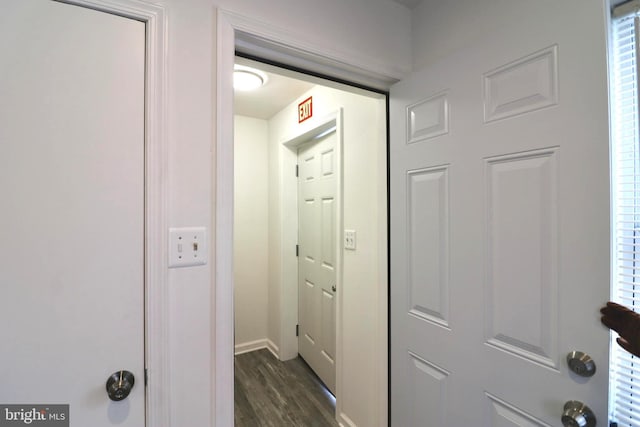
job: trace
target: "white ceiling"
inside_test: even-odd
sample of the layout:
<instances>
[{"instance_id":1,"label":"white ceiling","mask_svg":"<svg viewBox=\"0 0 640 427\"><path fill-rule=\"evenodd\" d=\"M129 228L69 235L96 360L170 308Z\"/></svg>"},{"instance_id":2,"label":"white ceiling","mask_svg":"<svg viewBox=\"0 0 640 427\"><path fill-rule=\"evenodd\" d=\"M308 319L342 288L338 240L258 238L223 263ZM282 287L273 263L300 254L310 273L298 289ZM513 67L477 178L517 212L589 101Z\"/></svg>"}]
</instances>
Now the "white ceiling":
<instances>
[{"instance_id":1,"label":"white ceiling","mask_svg":"<svg viewBox=\"0 0 640 427\"><path fill-rule=\"evenodd\" d=\"M267 120L272 117L312 88L315 84L284 75L273 73L274 67L269 67L259 63L242 58L236 58L236 63L252 67L260 70L267 74L268 79L266 84L260 88L254 91L248 92L235 91L234 102L234 114Z\"/></svg>"},{"instance_id":2,"label":"white ceiling","mask_svg":"<svg viewBox=\"0 0 640 427\"><path fill-rule=\"evenodd\" d=\"M338 90L373 97L381 97L380 93L357 87L337 81L279 67L240 57L235 57L236 64L254 68L266 74L268 78L267 84L254 91L247 92L235 91L234 96L234 114L267 120L301 97L314 87L326 87Z\"/></svg>"}]
</instances>

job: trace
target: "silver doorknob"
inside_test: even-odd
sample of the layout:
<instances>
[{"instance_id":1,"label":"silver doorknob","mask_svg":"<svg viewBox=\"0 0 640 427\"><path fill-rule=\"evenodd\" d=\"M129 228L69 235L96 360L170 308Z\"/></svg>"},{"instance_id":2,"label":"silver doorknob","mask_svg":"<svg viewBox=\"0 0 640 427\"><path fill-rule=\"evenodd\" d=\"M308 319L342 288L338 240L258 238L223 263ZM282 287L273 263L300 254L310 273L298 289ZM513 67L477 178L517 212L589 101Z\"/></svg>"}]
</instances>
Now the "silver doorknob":
<instances>
[{"instance_id":1,"label":"silver doorknob","mask_svg":"<svg viewBox=\"0 0 640 427\"><path fill-rule=\"evenodd\" d=\"M579 351L572 351L567 354L566 360L571 371L582 377L590 377L594 375L596 371L596 367L595 363L591 357L587 354L583 352Z\"/></svg>"},{"instance_id":2,"label":"silver doorknob","mask_svg":"<svg viewBox=\"0 0 640 427\"><path fill-rule=\"evenodd\" d=\"M564 427L596 427L596 420L595 416L589 407L578 401L567 401L564 406L564 411L561 419Z\"/></svg>"},{"instance_id":3,"label":"silver doorknob","mask_svg":"<svg viewBox=\"0 0 640 427\"><path fill-rule=\"evenodd\" d=\"M125 370L121 370L112 374L107 380L106 385L107 394L112 401L120 401L128 397L134 385L135 381L134 375L130 372Z\"/></svg>"}]
</instances>

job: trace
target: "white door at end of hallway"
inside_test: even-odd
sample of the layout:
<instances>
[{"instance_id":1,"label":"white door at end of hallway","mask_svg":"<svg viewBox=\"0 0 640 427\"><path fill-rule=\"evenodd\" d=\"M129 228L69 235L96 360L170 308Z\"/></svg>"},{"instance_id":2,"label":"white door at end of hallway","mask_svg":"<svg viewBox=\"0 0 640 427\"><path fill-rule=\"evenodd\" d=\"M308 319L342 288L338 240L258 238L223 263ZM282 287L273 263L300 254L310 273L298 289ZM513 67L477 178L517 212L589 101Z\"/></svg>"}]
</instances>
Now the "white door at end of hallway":
<instances>
[{"instance_id":1,"label":"white door at end of hallway","mask_svg":"<svg viewBox=\"0 0 640 427\"><path fill-rule=\"evenodd\" d=\"M337 178L336 131L318 140L305 143L298 150L298 164L299 170L298 189L299 243L298 265L299 333L298 343L299 353L321 379L331 392L335 394L336 373L335 364L336 334L336 217L337 213L336 206Z\"/></svg>"},{"instance_id":2,"label":"white door at end of hallway","mask_svg":"<svg viewBox=\"0 0 640 427\"><path fill-rule=\"evenodd\" d=\"M144 176L145 23L61 2L38 0L3 0L0 20L0 190L2 205L0 236L0 338L0 405L19 404L26 411L38 405L69 405L70 426L105 427L115 425L137 427L145 425L144 344ZM128 397L120 401L110 400L105 386L110 375L123 370L133 373L135 382Z\"/></svg>"},{"instance_id":3,"label":"white door at end of hallway","mask_svg":"<svg viewBox=\"0 0 640 427\"><path fill-rule=\"evenodd\" d=\"M600 324L598 310L609 296L609 171L604 13L596 3L571 0L560 2L485 2L486 13L475 18L479 28L490 29L474 38L472 29L456 51L446 34L430 44L452 54L441 56L390 89L390 116L391 424L398 427L519 426L559 426L566 403L578 400L592 409L600 425L607 425L609 332ZM594 376L585 379L570 371L566 357L574 350L587 353L598 365ZM453 7L445 6L449 17L456 17ZM534 23L545 22L545 32ZM460 20L471 16L460 11Z\"/></svg>"}]
</instances>

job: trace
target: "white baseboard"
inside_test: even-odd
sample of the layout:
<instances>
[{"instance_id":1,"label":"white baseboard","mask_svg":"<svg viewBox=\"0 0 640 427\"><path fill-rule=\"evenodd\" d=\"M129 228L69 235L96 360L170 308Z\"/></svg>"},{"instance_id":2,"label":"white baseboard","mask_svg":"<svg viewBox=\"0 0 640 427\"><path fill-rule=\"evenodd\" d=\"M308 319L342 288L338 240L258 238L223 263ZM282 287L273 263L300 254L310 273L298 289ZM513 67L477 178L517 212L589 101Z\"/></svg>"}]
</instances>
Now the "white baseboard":
<instances>
[{"instance_id":1,"label":"white baseboard","mask_svg":"<svg viewBox=\"0 0 640 427\"><path fill-rule=\"evenodd\" d=\"M265 339L256 340L248 342L235 345L234 354L237 355L254 351L266 348L279 360L279 350L277 346L270 340L265 338Z\"/></svg>"},{"instance_id":2,"label":"white baseboard","mask_svg":"<svg viewBox=\"0 0 640 427\"><path fill-rule=\"evenodd\" d=\"M267 339L259 339L261 340L256 340L235 345L234 354L237 355L254 351L268 347L267 346Z\"/></svg>"},{"instance_id":3,"label":"white baseboard","mask_svg":"<svg viewBox=\"0 0 640 427\"><path fill-rule=\"evenodd\" d=\"M338 422L341 427L357 427L357 426L348 416L343 413L341 413L338 418Z\"/></svg>"},{"instance_id":4,"label":"white baseboard","mask_svg":"<svg viewBox=\"0 0 640 427\"><path fill-rule=\"evenodd\" d=\"M279 348L272 341L267 339L267 348L279 361L280 359L279 352Z\"/></svg>"}]
</instances>

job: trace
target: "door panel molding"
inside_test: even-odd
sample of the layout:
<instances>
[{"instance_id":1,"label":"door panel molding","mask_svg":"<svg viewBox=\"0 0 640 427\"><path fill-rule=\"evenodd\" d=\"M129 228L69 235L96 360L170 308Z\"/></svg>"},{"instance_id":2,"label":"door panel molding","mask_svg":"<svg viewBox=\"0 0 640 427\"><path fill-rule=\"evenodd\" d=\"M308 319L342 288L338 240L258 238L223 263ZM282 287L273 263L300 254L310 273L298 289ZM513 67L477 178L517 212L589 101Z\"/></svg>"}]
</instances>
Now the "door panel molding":
<instances>
[{"instance_id":1,"label":"door panel molding","mask_svg":"<svg viewBox=\"0 0 640 427\"><path fill-rule=\"evenodd\" d=\"M71 4L137 20L145 23L146 40L145 113L145 296L145 365L148 370L148 385L146 389L146 426L168 427L170 423L170 405L171 399L169 357L170 352L168 316L167 237L168 224L167 217L167 188L168 152L165 126L167 107L166 97L167 39L166 11L161 6L134 0L55 0L61 3Z\"/></svg>"},{"instance_id":2,"label":"door panel molding","mask_svg":"<svg viewBox=\"0 0 640 427\"><path fill-rule=\"evenodd\" d=\"M487 249L485 253L486 337L488 345L550 368L559 372L560 362L558 356L559 328L558 320L559 300L558 243L559 238L558 223L558 147L499 156L484 159L485 175L485 224ZM521 305L518 311L506 313L506 302L519 299L527 301L526 305ZM528 227L517 227L516 238L509 218L519 217ZM500 260L515 252L519 253L518 259L506 266L501 264ZM549 259L542 258L542 254L548 254Z\"/></svg>"},{"instance_id":3,"label":"door panel molding","mask_svg":"<svg viewBox=\"0 0 640 427\"><path fill-rule=\"evenodd\" d=\"M407 199L407 247L411 253L407 267L407 273L409 287L407 313L449 330L450 260L450 246L449 219L450 215L449 198L449 175L450 165L445 165L407 171L406 177ZM425 215L429 216L430 222L424 221Z\"/></svg>"}]
</instances>

